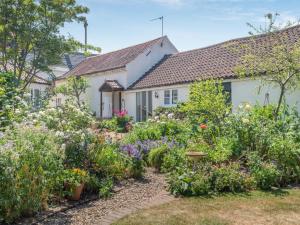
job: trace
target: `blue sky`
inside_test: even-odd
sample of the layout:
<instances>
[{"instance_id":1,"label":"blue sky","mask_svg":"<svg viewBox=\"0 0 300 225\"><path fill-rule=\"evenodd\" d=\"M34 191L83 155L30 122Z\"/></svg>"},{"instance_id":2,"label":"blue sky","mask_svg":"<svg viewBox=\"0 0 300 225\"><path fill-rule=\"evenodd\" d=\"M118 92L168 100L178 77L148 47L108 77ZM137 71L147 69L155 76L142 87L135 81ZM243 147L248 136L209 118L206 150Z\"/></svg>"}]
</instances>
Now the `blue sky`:
<instances>
[{"instance_id":1,"label":"blue sky","mask_svg":"<svg viewBox=\"0 0 300 225\"><path fill-rule=\"evenodd\" d=\"M300 16L300 0L190 0L79 0L77 2L90 8L90 12L87 16L89 25L88 30L88 43L101 47L103 53L141 43L161 36L161 26L159 21L150 22L150 19L164 15L165 19L165 33L180 51L188 50L203 47L230 39L240 37L247 36L250 29L246 24L246 21L257 25L265 23L264 14L271 12L276 12L280 13L279 22L283 23L289 20L299 20ZM80 41L84 41L84 30L81 24L74 23L65 25L63 31L64 35L68 33Z\"/></svg>"}]
</instances>

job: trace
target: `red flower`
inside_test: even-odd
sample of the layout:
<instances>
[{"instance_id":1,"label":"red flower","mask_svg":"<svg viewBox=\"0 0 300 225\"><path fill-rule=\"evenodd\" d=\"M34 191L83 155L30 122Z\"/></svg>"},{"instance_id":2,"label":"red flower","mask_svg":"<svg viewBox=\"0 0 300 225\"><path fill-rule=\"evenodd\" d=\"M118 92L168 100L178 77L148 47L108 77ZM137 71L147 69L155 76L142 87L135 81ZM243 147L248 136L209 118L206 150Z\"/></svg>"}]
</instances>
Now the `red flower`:
<instances>
[{"instance_id":1,"label":"red flower","mask_svg":"<svg viewBox=\"0 0 300 225\"><path fill-rule=\"evenodd\" d=\"M199 128L200 127L202 129L207 129L209 127L205 124L200 124Z\"/></svg>"}]
</instances>

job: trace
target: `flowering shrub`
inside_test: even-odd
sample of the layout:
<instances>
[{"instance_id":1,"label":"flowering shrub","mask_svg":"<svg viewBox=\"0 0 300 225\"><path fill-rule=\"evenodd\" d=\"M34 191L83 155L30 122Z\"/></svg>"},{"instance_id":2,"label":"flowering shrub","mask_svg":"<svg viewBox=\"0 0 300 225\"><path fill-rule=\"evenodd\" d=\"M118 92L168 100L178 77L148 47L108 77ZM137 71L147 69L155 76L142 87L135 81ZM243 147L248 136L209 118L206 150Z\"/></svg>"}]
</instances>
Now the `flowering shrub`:
<instances>
[{"instance_id":1,"label":"flowering shrub","mask_svg":"<svg viewBox=\"0 0 300 225\"><path fill-rule=\"evenodd\" d=\"M0 222L11 222L22 215L30 215L46 207L49 199L54 193L60 194L62 187L59 178L63 169L63 151L57 143L54 133L45 128L32 126L32 125L21 124L16 126L13 130L7 130L4 135L0 138L0 198Z\"/></svg>"},{"instance_id":2,"label":"flowering shrub","mask_svg":"<svg viewBox=\"0 0 300 225\"><path fill-rule=\"evenodd\" d=\"M119 111L115 113L116 115L117 130L119 132L126 132L124 131L128 132L131 128L131 126L130 122L132 119L128 114L127 110L122 110L120 111Z\"/></svg>"}]
</instances>

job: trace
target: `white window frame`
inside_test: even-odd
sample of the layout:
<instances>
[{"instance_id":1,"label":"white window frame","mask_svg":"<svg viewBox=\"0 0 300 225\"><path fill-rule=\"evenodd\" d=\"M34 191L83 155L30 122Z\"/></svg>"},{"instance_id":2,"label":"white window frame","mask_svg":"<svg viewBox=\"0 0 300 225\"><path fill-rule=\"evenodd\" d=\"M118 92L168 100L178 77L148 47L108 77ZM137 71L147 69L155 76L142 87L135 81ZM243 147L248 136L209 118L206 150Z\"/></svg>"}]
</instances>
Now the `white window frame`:
<instances>
[{"instance_id":1,"label":"white window frame","mask_svg":"<svg viewBox=\"0 0 300 225\"><path fill-rule=\"evenodd\" d=\"M178 101L178 90L177 89L173 89L172 92L172 105L177 105ZM176 93L176 95L173 94Z\"/></svg>"},{"instance_id":2,"label":"white window frame","mask_svg":"<svg viewBox=\"0 0 300 225\"><path fill-rule=\"evenodd\" d=\"M164 90L164 105L171 105L171 90ZM167 95L168 92L168 97Z\"/></svg>"}]
</instances>

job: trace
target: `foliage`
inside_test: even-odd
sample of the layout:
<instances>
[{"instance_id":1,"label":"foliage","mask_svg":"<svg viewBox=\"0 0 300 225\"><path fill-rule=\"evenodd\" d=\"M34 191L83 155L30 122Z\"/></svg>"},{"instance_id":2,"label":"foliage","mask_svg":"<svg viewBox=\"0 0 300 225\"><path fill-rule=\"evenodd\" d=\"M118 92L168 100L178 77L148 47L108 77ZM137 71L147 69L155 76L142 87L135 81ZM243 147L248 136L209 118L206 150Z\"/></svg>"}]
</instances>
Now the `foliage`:
<instances>
[{"instance_id":1,"label":"foliage","mask_svg":"<svg viewBox=\"0 0 300 225\"><path fill-rule=\"evenodd\" d=\"M183 167L171 173L168 180L169 184L169 189L172 194L177 195L204 195L209 194L211 190L208 176L207 176L200 171L193 171L185 167Z\"/></svg>"},{"instance_id":2,"label":"foliage","mask_svg":"<svg viewBox=\"0 0 300 225\"><path fill-rule=\"evenodd\" d=\"M276 118L278 114L286 93L293 91L299 86L300 78L300 65L299 61L300 57L300 42L292 42L287 34L279 31L284 28L290 27L293 23L289 23L283 27L275 26L276 15L268 14L267 17L268 22L267 29L259 29L250 24L251 28L258 34L266 34L268 41L264 42L264 48L258 46L256 42L255 35L252 42L242 48L243 54L240 65L237 66L236 73L243 77L251 77L255 79L260 75L259 79L261 80L263 86L272 85L280 89L280 93L276 109L274 112Z\"/></svg>"},{"instance_id":3,"label":"foliage","mask_svg":"<svg viewBox=\"0 0 300 225\"><path fill-rule=\"evenodd\" d=\"M113 186L113 180L110 178L105 178L107 179L102 180L100 185L101 185L99 189L99 196L102 197L106 198L111 196L112 192L111 193Z\"/></svg>"},{"instance_id":4,"label":"foliage","mask_svg":"<svg viewBox=\"0 0 300 225\"><path fill-rule=\"evenodd\" d=\"M112 145L102 145L104 146L99 146L93 149L90 153L89 159L91 160L93 166L93 170L97 172L101 177L110 177L118 180L123 178L126 174L125 172L127 168L127 161L117 148L119 147Z\"/></svg>"},{"instance_id":5,"label":"foliage","mask_svg":"<svg viewBox=\"0 0 300 225\"><path fill-rule=\"evenodd\" d=\"M20 92L17 86L17 81L13 75L12 73L0 73L0 130L4 130L5 127L9 125L14 121L18 121L22 119L26 113L27 105L23 98L20 97Z\"/></svg>"},{"instance_id":6,"label":"foliage","mask_svg":"<svg viewBox=\"0 0 300 225\"><path fill-rule=\"evenodd\" d=\"M2 44L0 50L1 54L0 63L1 70L5 72L11 71L17 80L17 85L23 92L30 82L34 79L34 75L41 71L47 72L51 72L50 65L58 64L61 60L61 56L65 53L78 50L81 46L72 38L67 38L59 33L61 29L66 23L75 22L84 22L86 19L81 15L88 12L88 8L82 6L77 4L76 0L62 0L54 1L40 0L36 1L32 0L23 1L11 0L4 0L0 2L0 39Z\"/></svg>"},{"instance_id":7,"label":"foliage","mask_svg":"<svg viewBox=\"0 0 300 225\"><path fill-rule=\"evenodd\" d=\"M57 87L56 86L55 93L58 94L62 94L67 98L66 101L76 102L77 106L80 108L81 108L83 104L81 98L83 93L84 94L85 93L87 88L89 87L88 82L85 78L76 76L70 76L67 80L66 84L63 84Z\"/></svg>"},{"instance_id":8,"label":"foliage","mask_svg":"<svg viewBox=\"0 0 300 225\"><path fill-rule=\"evenodd\" d=\"M118 132L122 132L129 131L131 129L131 125L130 123L132 119L128 114L126 110L122 110L116 113L116 115L115 120L116 118L117 130Z\"/></svg>"},{"instance_id":9,"label":"foliage","mask_svg":"<svg viewBox=\"0 0 300 225\"><path fill-rule=\"evenodd\" d=\"M239 192L249 190L249 189L252 185L251 184L251 178L242 172L241 171L240 165L236 163L233 163L229 165L223 165L219 168L215 168L213 171L212 178L211 176L212 182L212 187L213 185L215 191L220 192Z\"/></svg>"},{"instance_id":10,"label":"foliage","mask_svg":"<svg viewBox=\"0 0 300 225\"><path fill-rule=\"evenodd\" d=\"M148 158L150 165L154 167L155 167L159 172L161 168L164 160L165 155L168 153L169 149L167 145L162 145L162 146L152 149L149 154Z\"/></svg>"},{"instance_id":11,"label":"foliage","mask_svg":"<svg viewBox=\"0 0 300 225\"><path fill-rule=\"evenodd\" d=\"M63 175L63 180L68 187L72 190L79 186L80 185L85 183L88 182L89 178L87 171L79 169L80 168L74 168L72 169L68 169L64 170Z\"/></svg>"},{"instance_id":12,"label":"foliage","mask_svg":"<svg viewBox=\"0 0 300 225\"><path fill-rule=\"evenodd\" d=\"M7 130L4 136L0 138L0 179L1 183L0 190L0 221L11 222L21 216L30 215L46 207L49 199L54 193L59 194L62 190L62 185L58 182L63 169L63 151L57 143L55 135L51 132L39 127L33 127L23 124L18 126L13 130Z\"/></svg>"},{"instance_id":13,"label":"foliage","mask_svg":"<svg viewBox=\"0 0 300 225\"><path fill-rule=\"evenodd\" d=\"M215 123L219 123L225 116L225 115L229 113L231 108L227 103L227 96L223 89L222 81L210 80L202 81L193 83L190 88L189 99L183 107L182 109L189 117L192 122L203 123L210 121Z\"/></svg>"}]
</instances>

